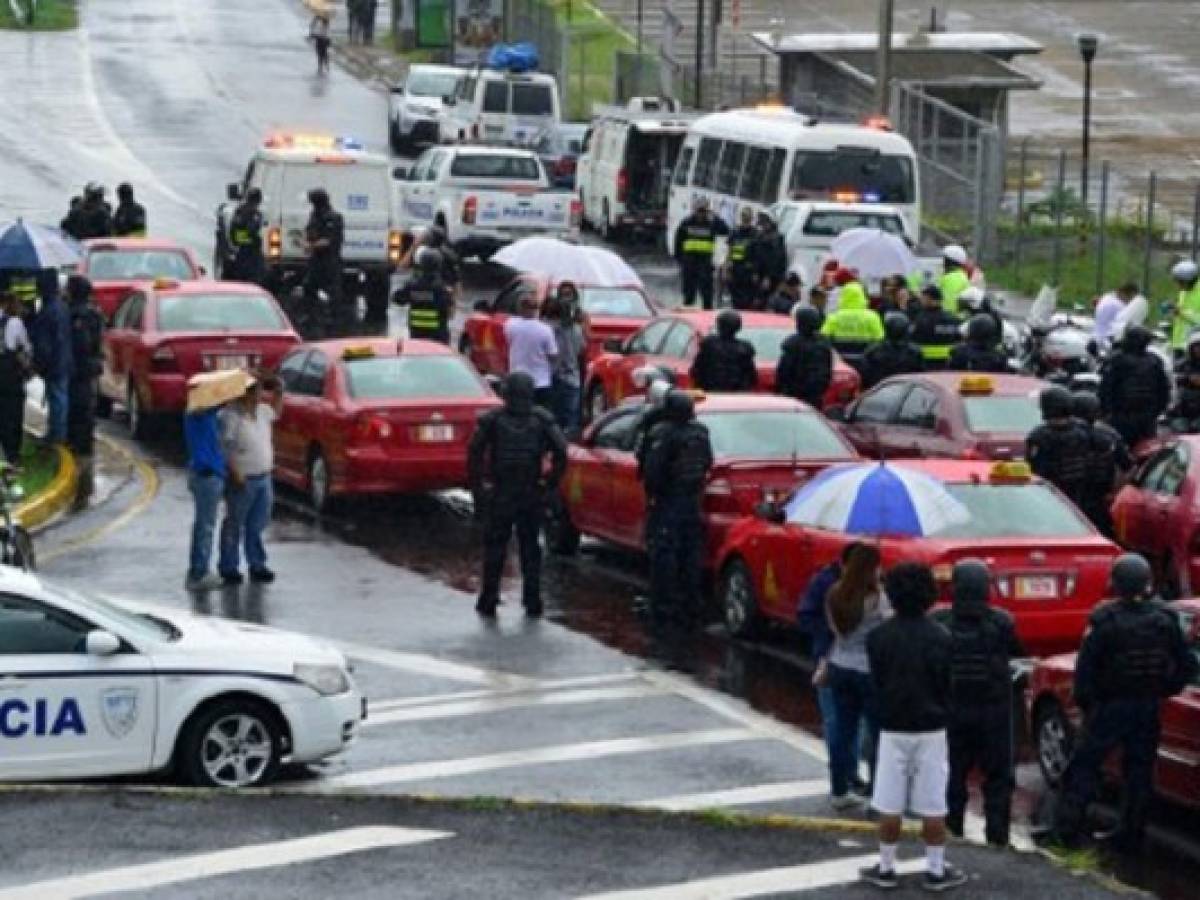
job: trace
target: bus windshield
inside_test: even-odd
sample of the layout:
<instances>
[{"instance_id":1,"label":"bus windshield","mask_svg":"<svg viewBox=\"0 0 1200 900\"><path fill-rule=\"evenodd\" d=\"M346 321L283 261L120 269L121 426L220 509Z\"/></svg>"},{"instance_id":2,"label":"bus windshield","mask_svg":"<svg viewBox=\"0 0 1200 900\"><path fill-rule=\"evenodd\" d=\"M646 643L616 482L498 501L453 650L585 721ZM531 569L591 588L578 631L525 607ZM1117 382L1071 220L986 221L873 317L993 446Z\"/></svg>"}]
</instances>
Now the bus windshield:
<instances>
[{"instance_id":1,"label":"bus windshield","mask_svg":"<svg viewBox=\"0 0 1200 900\"><path fill-rule=\"evenodd\" d=\"M868 148L840 148L832 151L814 151L798 150L795 155L790 182L791 199L830 199L839 194L855 194L858 201L908 204L916 201L913 163L911 158L898 155L886 155Z\"/></svg>"}]
</instances>

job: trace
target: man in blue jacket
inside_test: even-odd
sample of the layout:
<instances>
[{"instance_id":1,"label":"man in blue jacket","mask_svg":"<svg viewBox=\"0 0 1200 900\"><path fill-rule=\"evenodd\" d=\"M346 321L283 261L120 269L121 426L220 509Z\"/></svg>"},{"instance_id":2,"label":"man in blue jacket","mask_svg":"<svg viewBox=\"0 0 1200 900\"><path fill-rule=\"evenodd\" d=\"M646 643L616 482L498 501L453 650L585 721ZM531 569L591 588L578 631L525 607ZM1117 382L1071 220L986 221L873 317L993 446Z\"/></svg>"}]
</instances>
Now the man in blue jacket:
<instances>
[{"instance_id":1,"label":"man in blue jacket","mask_svg":"<svg viewBox=\"0 0 1200 900\"><path fill-rule=\"evenodd\" d=\"M69 384L73 373L72 330L70 310L59 294L58 275L54 269L44 269L38 273L37 286L41 302L34 326L34 350L35 366L44 383L47 408L46 442L53 445L65 443L67 435Z\"/></svg>"}]
</instances>

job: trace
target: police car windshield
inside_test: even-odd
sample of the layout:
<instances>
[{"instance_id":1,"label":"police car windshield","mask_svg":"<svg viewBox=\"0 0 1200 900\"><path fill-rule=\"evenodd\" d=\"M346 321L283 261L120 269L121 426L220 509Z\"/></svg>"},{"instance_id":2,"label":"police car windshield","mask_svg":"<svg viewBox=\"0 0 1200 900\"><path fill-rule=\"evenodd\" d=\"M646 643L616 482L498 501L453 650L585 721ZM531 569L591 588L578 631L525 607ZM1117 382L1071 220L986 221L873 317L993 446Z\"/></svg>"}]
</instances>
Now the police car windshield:
<instances>
[{"instance_id":1,"label":"police car windshield","mask_svg":"<svg viewBox=\"0 0 1200 900\"><path fill-rule=\"evenodd\" d=\"M835 237L852 228L875 228L894 235L903 236L904 232L903 222L898 216L862 212L816 211L809 216L804 225L803 233L810 236Z\"/></svg>"},{"instance_id":2,"label":"police car windshield","mask_svg":"<svg viewBox=\"0 0 1200 900\"><path fill-rule=\"evenodd\" d=\"M349 392L356 399L394 400L444 398L483 398L487 392L477 377L460 358L449 356L414 356L410 357L379 357L345 362Z\"/></svg>"},{"instance_id":3,"label":"police car windshield","mask_svg":"<svg viewBox=\"0 0 1200 900\"><path fill-rule=\"evenodd\" d=\"M738 337L749 342L755 348L755 359L757 363L772 363L777 362L781 354L781 347L784 340L793 332L789 329L783 328L744 328L738 333Z\"/></svg>"},{"instance_id":4,"label":"police car windshield","mask_svg":"<svg viewBox=\"0 0 1200 900\"><path fill-rule=\"evenodd\" d=\"M699 419L708 428L715 457L763 460L810 459L848 459L854 456L823 418L811 413L798 414L793 411L747 411L701 413Z\"/></svg>"},{"instance_id":5,"label":"police car windshield","mask_svg":"<svg viewBox=\"0 0 1200 900\"><path fill-rule=\"evenodd\" d=\"M452 72L444 73L425 71L415 71L410 76L405 86L405 92L412 96L440 98L455 94L457 86L458 75Z\"/></svg>"},{"instance_id":6,"label":"police car windshield","mask_svg":"<svg viewBox=\"0 0 1200 900\"><path fill-rule=\"evenodd\" d=\"M173 624L159 617L130 611L94 596L85 595L59 586L42 582L42 588L46 596L54 603L62 605L92 620L94 624L112 624L122 631L122 636L145 639L175 641L182 635Z\"/></svg>"},{"instance_id":7,"label":"police car windshield","mask_svg":"<svg viewBox=\"0 0 1200 900\"><path fill-rule=\"evenodd\" d=\"M639 318L651 318L653 314L645 299L641 293L633 289L584 287L580 289L582 309L590 316L599 316Z\"/></svg>"},{"instance_id":8,"label":"police car windshield","mask_svg":"<svg viewBox=\"0 0 1200 900\"><path fill-rule=\"evenodd\" d=\"M537 157L513 154L460 154L456 155L451 165L450 175L454 177L475 178L493 178L537 180L541 177L541 168Z\"/></svg>"},{"instance_id":9,"label":"police car windshield","mask_svg":"<svg viewBox=\"0 0 1200 900\"><path fill-rule=\"evenodd\" d=\"M964 523L947 526L926 536L947 539L996 538L1085 537L1094 533L1069 504L1044 484L1036 483L1021 484L951 483L946 485L950 494L967 508L971 518Z\"/></svg>"},{"instance_id":10,"label":"police car windshield","mask_svg":"<svg viewBox=\"0 0 1200 900\"><path fill-rule=\"evenodd\" d=\"M157 321L159 331L166 332L282 331L287 327L282 315L268 298L258 295L240 294L191 294L162 296L159 300Z\"/></svg>"},{"instance_id":11,"label":"police car windshield","mask_svg":"<svg viewBox=\"0 0 1200 900\"><path fill-rule=\"evenodd\" d=\"M164 250L158 251L113 251L93 251L88 258L88 276L92 281L121 280L151 280L159 278L190 280L196 277L185 254L177 251Z\"/></svg>"},{"instance_id":12,"label":"police car windshield","mask_svg":"<svg viewBox=\"0 0 1200 900\"><path fill-rule=\"evenodd\" d=\"M1027 396L985 396L981 397L967 397L963 399L967 428L974 433L1013 433L1026 434L1042 422L1041 412L1036 398Z\"/></svg>"}]
</instances>

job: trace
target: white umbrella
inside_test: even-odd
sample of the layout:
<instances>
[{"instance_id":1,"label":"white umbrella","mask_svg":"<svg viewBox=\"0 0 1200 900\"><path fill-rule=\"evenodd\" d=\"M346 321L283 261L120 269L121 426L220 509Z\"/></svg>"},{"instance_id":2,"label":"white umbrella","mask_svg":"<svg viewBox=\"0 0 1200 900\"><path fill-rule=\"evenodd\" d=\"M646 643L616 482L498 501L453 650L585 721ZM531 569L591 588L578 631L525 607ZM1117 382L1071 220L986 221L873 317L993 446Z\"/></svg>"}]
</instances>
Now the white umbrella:
<instances>
[{"instance_id":1,"label":"white umbrella","mask_svg":"<svg viewBox=\"0 0 1200 900\"><path fill-rule=\"evenodd\" d=\"M497 252L492 261L524 273L544 276L555 282L570 281L577 284L597 287L642 286L641 278L620 256L602 247L573 244L553 238L533 237L519 240Z\"/></svg>"},{"instance_id":2,"label":"white umbrella","mask_svg":"<svg viewBox=\"0 0 1200 900\"><path fill-rule=\"evenodd\" d=\"M919 268L918 260L902 238L877 228L852 228L841 233L831 244L830 253L842 267L855 270L862 279L880 279L893 275L907 275Z\"/></svg>"}]
</instances>

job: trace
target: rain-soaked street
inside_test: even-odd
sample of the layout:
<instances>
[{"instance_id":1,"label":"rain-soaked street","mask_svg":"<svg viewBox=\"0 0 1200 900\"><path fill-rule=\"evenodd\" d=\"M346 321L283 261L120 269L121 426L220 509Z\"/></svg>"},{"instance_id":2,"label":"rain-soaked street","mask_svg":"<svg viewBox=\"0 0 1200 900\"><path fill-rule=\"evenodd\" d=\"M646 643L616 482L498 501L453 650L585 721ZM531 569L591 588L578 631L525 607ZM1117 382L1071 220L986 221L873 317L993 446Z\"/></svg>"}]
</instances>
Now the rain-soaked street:
<instances>
[{"instance_id":1,"label":"rain-soaked street","mask_svg":"<svg viewBox=\"0 0 1200 900\"><path fill-rule=\"evenodd\" d=\"M508 594L497 624L480 621L472 610L480 566L479 535L467 493L357 501L317 518L299 495L282 490L267 540L278 581L191 595L182 588L191 512L180 437L173 426L147 442L133 442L120 412L101 427L103 445L92 504L38 536L44 573L73 586L168 607L300 631L332 641L351 657L372 710L356 746L327 764L287 773L284 791L503 797L621 804L681 810L717 807L756 814L831 815L824 751L803 647L795 635L782 629L753 644L734 642L714 623L697 639L693 665L681 671L658 664L639 612L647 582L642 559L589 542L575 558L547 557L544 621L525 620L516 594ZM264 134L276 128L353 134L375 149L386 144L386 98L336 67L328 79L315 77L301 7L290 0L89 0L78 32L29 36L0 31L0 106L9 125L0 129L0 209L55 223L84 183L132 181L149 211L152 232L179 239L207 261L212 255L214 210ZM1157 817L1152 851L1140 860L1111 862L1115 872L1168 898L1187 898L1200 871L1197 817L1170 808ZM648 246L624 251L653 293L675 303L676 272L671 262ZM1019 773L1020 839L1042 794L1037 767L1025 751ZM459 313L504 285L502 269L472 266ZM22 878L0 870L0 895ZM402 334L403 323L394 310L389 329Z\"/></svg>"}]
</instances>

